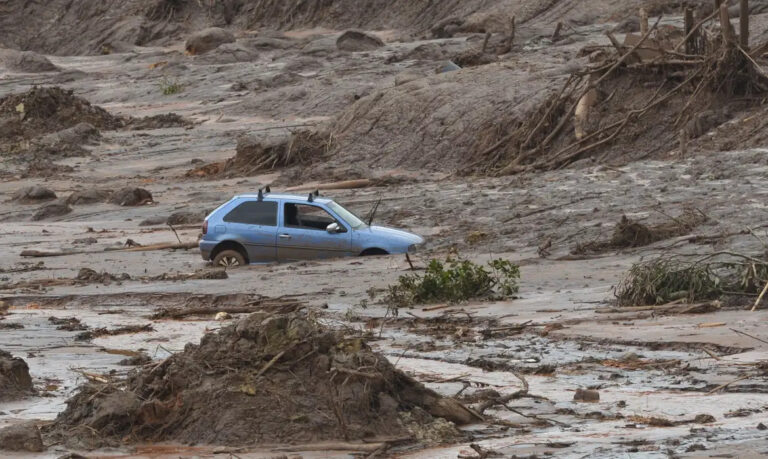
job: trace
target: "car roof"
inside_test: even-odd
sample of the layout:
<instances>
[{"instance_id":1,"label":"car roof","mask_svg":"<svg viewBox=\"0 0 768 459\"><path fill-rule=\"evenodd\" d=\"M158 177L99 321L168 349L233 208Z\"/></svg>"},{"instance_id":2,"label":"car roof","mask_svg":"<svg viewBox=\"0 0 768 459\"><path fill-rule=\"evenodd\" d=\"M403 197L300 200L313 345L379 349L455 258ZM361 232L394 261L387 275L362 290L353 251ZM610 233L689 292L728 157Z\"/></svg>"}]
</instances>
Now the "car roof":
<instances>
[{"instance_id":1,"label":"car roof","mask_svg":"<svg viewBox=\"0 0 768 459\"><path fill-rule=\"evenodd\" d=\"M288 200L303 201L307 202L309 193L302 195L283 194L275 193L263 193L264 200ZM232 199L258 199L258 194L243 194L241 195L237 195ZM316 196L313 200L314 203L327 204L333 201L332 199Z\"/></svg>"}]
</instances>

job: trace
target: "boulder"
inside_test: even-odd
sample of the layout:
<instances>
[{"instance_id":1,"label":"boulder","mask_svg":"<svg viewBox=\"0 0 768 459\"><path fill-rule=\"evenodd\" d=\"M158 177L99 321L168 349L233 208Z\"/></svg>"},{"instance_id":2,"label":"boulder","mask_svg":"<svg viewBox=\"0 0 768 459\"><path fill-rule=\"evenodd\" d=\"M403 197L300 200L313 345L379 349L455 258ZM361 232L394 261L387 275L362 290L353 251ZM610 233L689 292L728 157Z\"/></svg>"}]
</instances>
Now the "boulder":
<instances>
[{"instance_id":1,"label":"boulder","mask_svg":"<svg viewBox=\"0 0 768 459\"><path fill-rule=\"evenodd\" d=\"M205 29L194 34L187 39L185 46L185 48L189 53L194 55L203 54L216 48L223 44L235 42L235 38L232 33L224 29L214 27Z\"/></svg>"},{"instance_id":2,"label":"boulder","mask_svg":"<svg viewBox=\"0 0 768 459\"><path fill-rule=\"evenodd\" d=\"M42 440L40 432L37 426L34 422L25 422L25 423L9 426L0 430L0 449L8 451L29 452L41 452L45 450Z\"/></svg>"},{"instance_id":3,"label":"boulder","mask_svg":"<svg viewBox=\"0 0 768 459\"><path fill-rule=\"evenodd\" d=\"M49 204L45 205L37 210L31 219L34 221L38 221L65 215L72 212L72 208L65 202L56 202Z\"/></svg>"},{"instance_id":4,"label":"boulder","mask_svg":"<svg viewBox=\"0 0 768 459\"><path fill-rule=\"evenodd\" d=\"M144 204L148 202L153 202L153 198L151 193L145 189L141 188L125 187L112 194L109 201L110 203L122 206L136 206Z\"/></svg>"},{"instance_id":5,"label":"boulder","mask_svg":"<svg viewBox=\"0 0 768 459\"><path fill-rule=\"evenodd\" d=\"M336 40L336 45L339 50L351 52L371 51L384 46L384 42L377 37L358 30L347 30Z\"/></svg>"},{"instance_id":6,"label":"boulder","mask_svg":"<svg viewBox=\"0 0 768 459\"><path fill-rule=\"evenodd\" d=\"M56 199L57 197L54 191L47 188L35 185L35 186L26 187L17 191L12 198L15 201L21 203L32 203Z\"/></svg>"},{"instance_id":7,"label":"boulder","mask_svg":"<svg viewBox=\"0 0 768 459\"><path fill-rule=\"evenodd\" d=\"M52 72L59 71L59 68L52 63L47 58L32 51L20 51L8 49L0 49L0 61L8 69L14 71L28 73L33 73Z\"/></svg>"}]
</instances>

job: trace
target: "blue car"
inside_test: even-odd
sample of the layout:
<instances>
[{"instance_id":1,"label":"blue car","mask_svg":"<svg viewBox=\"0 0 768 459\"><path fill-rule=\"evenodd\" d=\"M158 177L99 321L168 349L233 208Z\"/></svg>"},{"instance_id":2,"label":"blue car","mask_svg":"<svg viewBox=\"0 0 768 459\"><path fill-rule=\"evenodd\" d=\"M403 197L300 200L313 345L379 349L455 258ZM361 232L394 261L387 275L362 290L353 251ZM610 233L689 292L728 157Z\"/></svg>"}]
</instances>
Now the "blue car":
<instances>
[{"instance_id":1,"label":"blue car","mask_svg":"<svg viewBox=\"0 0 768 459\"><path fill-rule=\"evenodd\" d=\"M265 193L238 195L219 207L206 217L202 231L203 235L199 245L203 259L212 261L215 266L233 267L247 264L367 255L377 255L407 253L425 241L422 237L404 231L367 224L354 214L332 200L312 194L305 196Z\"/></svg>"}]
</instances>

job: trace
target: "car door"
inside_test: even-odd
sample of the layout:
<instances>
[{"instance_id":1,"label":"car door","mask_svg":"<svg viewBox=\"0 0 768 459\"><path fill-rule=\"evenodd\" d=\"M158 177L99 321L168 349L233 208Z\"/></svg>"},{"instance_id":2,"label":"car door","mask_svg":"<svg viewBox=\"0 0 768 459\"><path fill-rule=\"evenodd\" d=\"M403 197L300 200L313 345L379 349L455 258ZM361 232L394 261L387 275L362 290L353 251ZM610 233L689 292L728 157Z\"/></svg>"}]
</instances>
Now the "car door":
<instances>
[{"instance_id":1,"label":"car door","mask_svg":"<svg viewBox=\"0 0 768 459\"><path fill-rule=\"evenodd\" d=\"M274 201L261 201L254 200L243 202L234 207L223 219L229 239L233 239L242 244L246 249L250 262L266 262L275 261L277 256L276 241L277 236L278 202Z\"/></svg>"},{"instance_id":2,"label":"car door","mask_svg":"<svg viewBox=\"0 0 768 459\"><path fill-rule=\"evenodd\" d=\"M281 206L281 222L278 230L277 249L277 258L282 261L331 258L351 255L351 231L347 225L320 205L303 202L283 202ZM341 231L336 233L330 233L325 229L329 224L334 222L338 224Z\"/></svg>"}]
</instances>

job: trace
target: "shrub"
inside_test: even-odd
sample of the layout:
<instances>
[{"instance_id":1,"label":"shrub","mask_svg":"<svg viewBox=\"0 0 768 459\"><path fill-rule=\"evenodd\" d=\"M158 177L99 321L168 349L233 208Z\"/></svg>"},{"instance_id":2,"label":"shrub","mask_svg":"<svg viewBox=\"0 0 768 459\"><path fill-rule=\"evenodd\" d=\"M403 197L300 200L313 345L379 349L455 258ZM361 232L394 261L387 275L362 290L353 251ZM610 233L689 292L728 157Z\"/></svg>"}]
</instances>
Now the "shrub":
<instances>
[{"instance_id":1,"label":"shrub","mask_svg":"<svg viewBox=\"0 0 768 459\"><path fill-rule=\"evenodd\" d=\"M163 95L171 95L179 93L183 91L183 85L178 82L177 80L171 81L164 77L160 84Z\"/></svg>"},{"instance_id":2,"label":"shrub","mask_svg":"<svg viewBox=\"0 0 768 459\"><path fill-rule=\"evenodd\" d=\"M507 298L518 292L519 267L507 260L495 259L488 262L488 268L464 259L449 258L444 263L434 258L430 261L424 274L401 275L397 284L390 286L384 301L394 307L403 307L432 302L445 302L454 303L479 298L498 299Z\"/></svg>"}]
</instances>

